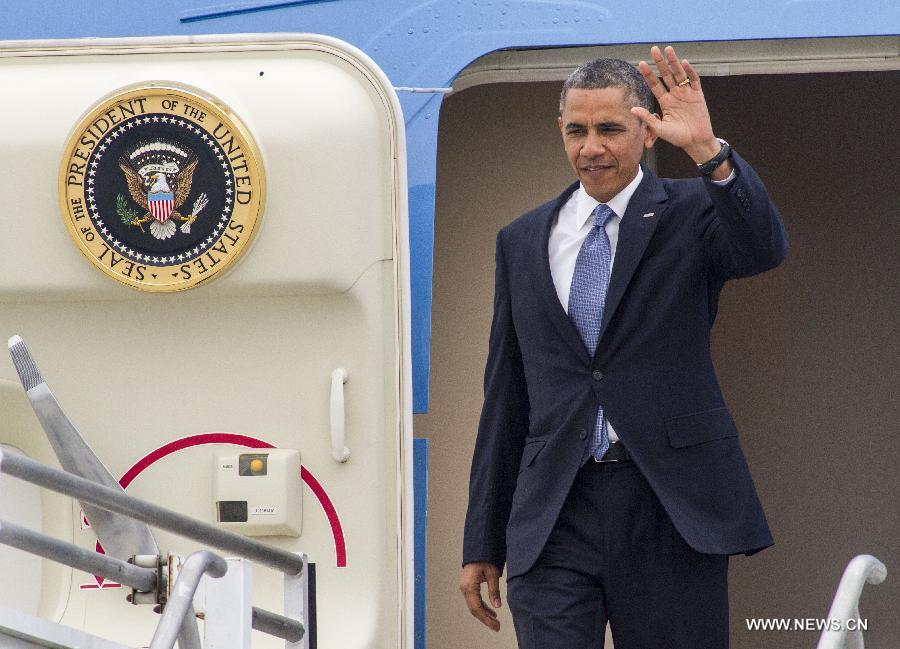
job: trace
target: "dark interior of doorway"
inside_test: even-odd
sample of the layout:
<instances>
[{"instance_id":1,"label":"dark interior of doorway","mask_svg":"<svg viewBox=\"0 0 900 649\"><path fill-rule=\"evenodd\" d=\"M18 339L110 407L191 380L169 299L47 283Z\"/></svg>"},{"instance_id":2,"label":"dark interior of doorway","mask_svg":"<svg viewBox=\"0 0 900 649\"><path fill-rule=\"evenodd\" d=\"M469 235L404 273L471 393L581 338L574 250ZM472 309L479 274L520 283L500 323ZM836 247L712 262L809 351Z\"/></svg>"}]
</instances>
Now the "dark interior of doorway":
<instances>
[{"instance_id":1,"label":"dark interior of doorway","mask_svg":"<svg viewBox=\"0 0 900 649\"><path fill-rule=\"evenodd\" d=\"M900 145L895 108L900 100L900 71L704 77L703 82L717 135L728 140L759 172L784 218L792 242L788 261L774 272L730 284L723 293L713 339L716 367L776 538L776 546L755 557L733 559L731 574L733 646L737 649L779 648L796 641L812 647L818 634L788 639L782 634L747 631L746 617L824 617L845 564L857 553L873 553L890 567L900 565L900 519L895 515L900 489L897 381L900 237L898 233L898 175L893 157ZM439 129L430 413L416 416L416 432L431 439L431 497L428 546L430 610L456 611L458 591L436 587L457 580L459 546L469 463L481 400L481 382L492 306L494 238L497 230L523 212L557 195L571 180L555 123L560 82L476 85L445 99ZM894 610L900 598L900 580L866 588L860 610L869 622L867 645L889 645L900 633ZM460 646L459 629L470 626L465 619L442 615L429 621L429 647ZM689 177L696 174L688 157L662 142L657 149L655 165L662 176ZM455 628L456 640L441 639Z\"/></svg>"}]
</instances>

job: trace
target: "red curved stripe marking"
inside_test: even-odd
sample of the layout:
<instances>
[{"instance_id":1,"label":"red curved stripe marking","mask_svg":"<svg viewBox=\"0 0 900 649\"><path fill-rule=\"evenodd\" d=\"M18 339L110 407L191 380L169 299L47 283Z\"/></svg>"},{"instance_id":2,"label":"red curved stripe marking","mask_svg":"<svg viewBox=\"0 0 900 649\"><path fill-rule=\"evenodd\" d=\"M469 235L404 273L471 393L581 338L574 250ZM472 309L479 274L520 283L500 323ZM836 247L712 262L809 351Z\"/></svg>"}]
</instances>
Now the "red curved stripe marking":
<instances>
[{"instance_id":1,"label":"red curved stripe marking","mask_svg":"<svg viewBox=\"0 0 900 649\"><path fill-rule=\"evenodd\" d=\"M124 490L141 473L157 461L173 453L192 447L211 444L229 444L253 448L276 448L271 444L258 438L232 433L217 432L192 435L173 441L149 453L135 463L123 476L119 482ZM341 523L335 508L324 488L305 466L301 466L301 477L317 498L326 515L331 527L334 542L337 567L346 567L346 545Z\"/></svg>"},{"instance_id":2,"label":"red curved stripe marking","mask_svg":"<svg viewBox=\"0 0 900 649\"><path fill-rule=\"evenodd\" d=\"M335 547L337 567L346 567L346 551L341 524L338 515L325 490L317 480L305 467L301 465L301 476L304 481L317 497L325 512L331 526L335 542Z\"/></svg>"}]
</instances>

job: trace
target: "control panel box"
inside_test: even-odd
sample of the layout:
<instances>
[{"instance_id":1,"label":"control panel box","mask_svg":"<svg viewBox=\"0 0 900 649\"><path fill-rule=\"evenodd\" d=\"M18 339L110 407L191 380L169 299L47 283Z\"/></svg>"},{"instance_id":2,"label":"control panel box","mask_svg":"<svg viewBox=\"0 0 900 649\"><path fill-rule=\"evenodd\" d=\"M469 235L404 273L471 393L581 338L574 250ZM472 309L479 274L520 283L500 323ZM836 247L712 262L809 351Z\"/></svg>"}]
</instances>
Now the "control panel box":
<instances>
[{"instance_id":1,"label":"control panel box","mask_svg":"<svg viewBox=\"0 0 900 649\"><path fill-rule=\"evenodd\" d=\"M225 449L215 452L214 491L215 519L221 527L250 536L300 536L302 515L302 487L300 451L287 449Z\"/></svg>"}]
</instances>

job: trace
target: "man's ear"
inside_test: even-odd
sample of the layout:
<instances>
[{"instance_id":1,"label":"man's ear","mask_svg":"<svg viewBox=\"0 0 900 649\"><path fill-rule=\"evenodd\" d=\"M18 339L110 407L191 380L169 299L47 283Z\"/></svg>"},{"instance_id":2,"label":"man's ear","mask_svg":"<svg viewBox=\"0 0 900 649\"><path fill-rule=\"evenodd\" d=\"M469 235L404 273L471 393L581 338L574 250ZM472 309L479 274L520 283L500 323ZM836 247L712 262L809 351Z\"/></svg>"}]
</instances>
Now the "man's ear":
<instances>
[{"instance_id":1,"label":"man's ear","mask_svg":"<svg viewBox=\"0 0 900 649\"><path fill-rule=\"evenodd\" d=\"M653 129L649 127L646 123L642 123L645 129L644 140L644 148L649 149L653 147L658 136ZM657 119L661 119L658 113L653 113L653 116L657 118Z\"/></svg>"},{"instance_id":2,"label":"man's ear","mask_svg":"<svg viewBox=\"0 0 900 649\"><path fill-rule=\"evenodd\" d=\"M558 128L559 128L561 134L563 134L563 120L561 115L559 115L557 119Z\"/></svg>"}]
</instances>

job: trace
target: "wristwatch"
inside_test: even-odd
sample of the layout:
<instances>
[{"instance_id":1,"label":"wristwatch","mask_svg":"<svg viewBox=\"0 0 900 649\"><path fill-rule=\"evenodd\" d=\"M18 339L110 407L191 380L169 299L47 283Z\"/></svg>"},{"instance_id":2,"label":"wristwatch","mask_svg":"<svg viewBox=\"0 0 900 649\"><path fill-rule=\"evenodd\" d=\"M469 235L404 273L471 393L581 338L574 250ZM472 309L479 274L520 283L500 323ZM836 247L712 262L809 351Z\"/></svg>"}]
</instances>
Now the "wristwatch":
<instances>
[{"instance_id":1,"label":"wristwatch","mask_svg":"<svg viewBox=\"0 0 900 649\"><path fill-rule=\"evenodd\" d=\"M720 151L711 159L701 164L697 164L698 172L704 176L710 176L725 160L731 156L732 149L726 141L720 138L716 138L721 145Z\"/></svg>"}]
</instances>

